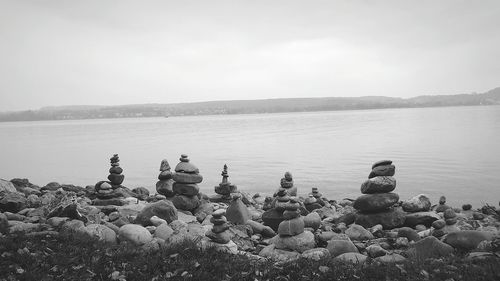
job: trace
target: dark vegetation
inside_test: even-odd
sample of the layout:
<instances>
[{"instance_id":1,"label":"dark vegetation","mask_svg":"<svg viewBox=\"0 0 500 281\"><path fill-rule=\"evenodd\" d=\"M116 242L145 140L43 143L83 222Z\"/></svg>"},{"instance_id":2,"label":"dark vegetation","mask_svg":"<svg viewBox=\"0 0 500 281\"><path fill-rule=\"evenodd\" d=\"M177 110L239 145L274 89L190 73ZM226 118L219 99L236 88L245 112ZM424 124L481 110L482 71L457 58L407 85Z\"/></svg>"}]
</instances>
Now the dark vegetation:
<instances>
[{"instance_id":1,"label":"dark vegetation","mask_svg":"<svg viewBox=\"0 0 500 281\"><path fill-rule=\"evenodd\" d=\"M425 107L485 105L500 105L500 87L486 93L478 94L443 95L421 96L407 99L384 97L356 97L352 98L342 97L314 98L297 98L235 101L217 101L190 103L166 104L147 104L112 106L72 106L48 107L37 110L32 110L0 113L0 121L64 120L69 119L85 119L139 117L152 117L198 115L267 113L290 112L323 111L389 108L402 108Z\"/></svg>"},{"instance_id":2,"label":"dark vegetation","mask_svg":"<svg viewBox=\"0 0 500 281\"><path fill-rule=\"evenodd\" d=\"M478 263L468 262L458 255L452 258L420 261L409 261L402 264L377 264L369 262L363 265L335 262L330 259L317 262L303 259L286 263L276 263L266 260L258 260L245 256L224 254L211 249L200 251L191 240L174 247L155 252L148 252L124 243L115 246L107 245L91 240L76 240L68 236L27 237L23 236L0 237L0 280L210 280L418 280L500 280L500 267L494 261L482 261Z\"/></svg>"}]
</instances>

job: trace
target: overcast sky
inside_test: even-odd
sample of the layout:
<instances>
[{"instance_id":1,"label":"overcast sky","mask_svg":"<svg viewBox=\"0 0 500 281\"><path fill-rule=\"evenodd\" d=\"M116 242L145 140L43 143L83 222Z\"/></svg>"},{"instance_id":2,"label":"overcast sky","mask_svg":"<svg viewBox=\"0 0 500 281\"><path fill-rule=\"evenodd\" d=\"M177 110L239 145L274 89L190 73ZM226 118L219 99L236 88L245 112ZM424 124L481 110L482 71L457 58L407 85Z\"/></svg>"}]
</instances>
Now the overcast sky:
<instances>
[{"instance_id":1,"label":"overcast sky","mask_svg":"<svg viewBox=\"0 0 500 281\"><path fill-rule=\"evenodd\" d=\"M160 103L292 97L351 96L380 95L398 97L408 97L426 94L447 94L481 92L500 86L500 0L440 1L353 1L314 1L231 0L225 1L126 1L0 0L0 111L32 109L53 105Z\"/></svg>"}]
</instances>

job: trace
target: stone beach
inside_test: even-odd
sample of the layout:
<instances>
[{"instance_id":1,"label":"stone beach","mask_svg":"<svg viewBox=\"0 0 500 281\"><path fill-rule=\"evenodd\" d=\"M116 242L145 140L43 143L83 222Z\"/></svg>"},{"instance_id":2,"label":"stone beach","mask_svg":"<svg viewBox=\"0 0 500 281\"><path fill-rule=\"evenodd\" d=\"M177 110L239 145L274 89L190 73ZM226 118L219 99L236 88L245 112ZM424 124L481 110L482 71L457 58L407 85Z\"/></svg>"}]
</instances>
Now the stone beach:
<instances>
[{"instance_id":1,"label":"stone beach","mask_svg":"<svg viewBox=\"0 0 500 281\"><path fill-rule=\"evenodd\" d=\"M437 258L464 253L467 259L495 258L500 261L500 210L492 206L470 206L465 201L463 207L447 206L444 196L433 206L432 199L422 193L402 201L396 192L395 165L388 159L373 164L367 180L360 179L361 195L356 199L326 198L314 186L303 190L295 187L291 172L286 172L277 191L270 195L248 193L240 191L228 181L228 166L224 165L221 184L212 188L203 187L203 175L184 153L172 173L167 160L162 160L156 188L157 194L152 194L140 187L128 189L117 153L111 159L108 180L84 187L54 183L39 187L24 179L0 180L0 233L5 236L21 234L32 235L72 235L76 237L92 237L110 244L127 243L152 251L160 251L163 247L191 239L204 248L208 247L232 254L254 256L257 260L266 258L278 261L287 261L299 258L316 259L334 259L359 263L371 260L382 262L399 262L416 258Z\"/></svg>"}]
</instances>

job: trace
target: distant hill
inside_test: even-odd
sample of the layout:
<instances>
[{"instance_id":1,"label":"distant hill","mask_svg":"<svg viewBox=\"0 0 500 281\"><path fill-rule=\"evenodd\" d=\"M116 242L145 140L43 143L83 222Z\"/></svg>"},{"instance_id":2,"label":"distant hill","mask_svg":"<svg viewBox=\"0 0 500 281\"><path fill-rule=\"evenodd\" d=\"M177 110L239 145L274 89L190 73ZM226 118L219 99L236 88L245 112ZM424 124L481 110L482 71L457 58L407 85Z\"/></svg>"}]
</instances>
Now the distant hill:
<instances>
[{"instance_id":1,"label":"distant hill","mask_svg":"<svg viewBox=\"0 0 500 281\"><path fill-rule=\"evenodd\" d=\"M0 113L0 122L13 121L52 120L87 119L110 118L139 117L151 117L197 115L267 113L315 111L352 110L363 109L394 108L429 107L454 106L491 105L500 105L500 87L481 94L436 95L422 96L407 99L378 96L354 97L299 98L252 100L213 101L190 103L162 104L146 104L111 106L78 105L74 106L58 106L46 107L36 110L9 112Z\"/></svg>"}]
</instances>

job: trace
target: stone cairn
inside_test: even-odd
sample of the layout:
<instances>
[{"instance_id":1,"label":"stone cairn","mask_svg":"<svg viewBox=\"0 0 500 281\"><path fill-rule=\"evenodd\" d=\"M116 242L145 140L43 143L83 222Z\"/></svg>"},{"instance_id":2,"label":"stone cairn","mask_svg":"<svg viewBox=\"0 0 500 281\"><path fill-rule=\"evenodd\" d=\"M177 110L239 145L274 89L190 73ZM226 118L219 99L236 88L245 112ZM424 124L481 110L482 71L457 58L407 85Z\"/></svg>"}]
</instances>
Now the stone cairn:
<instances>
[{"instance_id":1,"label":"stone cairn","mask_svg":"<svg viewBox=\"0 0 500 281\"><path fill-rule=\"evenodd\" d=\"M174 182L172 178L173 176L170 165L166 159L165 159L161 161L160 169L160 173L158 177L158 181L159 180L156 184L156 190L158 193L167 197L172 197L176 194L173 191L173 184Z\"/></svg>"},{"instance_id":2,"label":"stone cairn","mask_svg":"<svg viewBox=\"0 0 500 281\"><path fill-rule=\"evenodd\" d=\"M313 210L322 208L322 207L326 205L322 198L322 194L318 192L318 188L314 187L313 186L312 191L304 201L305 208L310 212L314 211Z\"/></svg>"},{"instance_id":3,"label":"stone cairn","mask_svg":"<svg viewBox=\"0 0 500 281\"><path fill-rule=\"evenodd\" d=\"M296 197L290 197L288 202L281 202L281 206L279 206L284 208L283 215L283 221L279 224L278 229L278 234L282 237L296 236L304 232L304 226L305 226L303 218L301 217L301 213L299 209L300 205Z\"/></svg>"},{"instance_id":4,"label":"stone cairn","mask_svg":"<svg viewBox=\"0 0 500 281\"><path fill-rule=\"evenodd\" d=\"M395 173L395 167L390 160L383 160L373 164L371 172L368 177L369 179L361 185L361 193L364 194L355 200L353 206L359 212L355 222L365 227L370 227L380 223L387 229L393 228L403 224L405 219L405 214L401 211L396 213L392 207L400 200L398 194L392 192L396 186L396 181L393 177Z\"/></svg>"},{"instance_id":5,"label":"stone cairn","mask_svg":"<svg viewBox=\"0 0 500 281\"><path fill-rule=\"evenodd\" d=\"M205 235L207 237L213 242L220 244L226 244L230 242L232 237L231 233L229 230L229 225L225 216L226 211L223 209L218 209L212 213L212 217L210 221L213 225L212 229L206 232Z\"/></svg>"},{"instance_id":6,"label":"stone cairn","mask_svg":"<svg viewBox=\"0 0 500 281\"><path fill-rule=\"evenodd\" d=\"M292 175L290 172L286 172L283 178L281 178L280 183L281 188L285 189L287 193L291 196L297 196L297 187L294 187L294 184ZM275 197L277 193L276 191L275 195Z\"/></svg>"},{"instance_id":7,"label":"stone cairn","mask_svg":"<svg viewBox=\"0 0 500 281\"><path fill-rule=\"evenodd\" d=\"M447 209L451 209L451 207L447 205L446 204L446 198L445 196L441 196L439 200L439 203L435 209L435 212L438 213L446 211Z\"/></svg>"},{"instance_id":8,"label":"stone cairn","mask_svg":"<svg viewBox=\"0 0 500 281\"><path fill-rule=\"evenodd\" d=\"M110 199L114 198L123 197L120 193L115 192L116 189L122 187L121 185L124 180L124 175L122 174L123 170L119 164L119 158L118 154L114 154L110 159L111 164L111 168L109 170L108 181L100 181L95 185L95 189L97 193L97 198L102 199Z\"/></svg>"},{"instance_id":9,"label":"stone cairn","mask_svg":"<svg viewBox=\"0 0 500 281\"><path fill-rule=\"evenodd\" d=\"M225 164L223 168L223 170L221 174L222 178L222 182L217 186L215 186L215 192L221 196L223 197L219 198L223 201L228 201L228 203L231 199L231 193L236 193L237 191L237 186L230 183L228 180L229 175L228 174L228 168L226 164Z\"/></svg>"},{"instance_id":10,"label":"stone cairn","mask_svg":"<svg viewBox=\"0 0 500 281\"><path fill-rule=\"evenodd\" d=\"M178 209L190 212L194 210L199 206L201 202L199 196L199 190L198 183L201 183L203 179L202 175L199 174L199 169L194 165L190 161L187 155L182 154L179 162L175 168L175 172L172 177L174 181L173 187L173 191L175 195L172 200L174 206Z\"/></svg>"}]
</instances>

